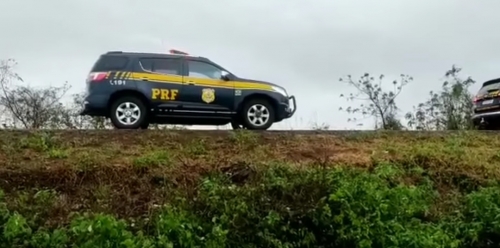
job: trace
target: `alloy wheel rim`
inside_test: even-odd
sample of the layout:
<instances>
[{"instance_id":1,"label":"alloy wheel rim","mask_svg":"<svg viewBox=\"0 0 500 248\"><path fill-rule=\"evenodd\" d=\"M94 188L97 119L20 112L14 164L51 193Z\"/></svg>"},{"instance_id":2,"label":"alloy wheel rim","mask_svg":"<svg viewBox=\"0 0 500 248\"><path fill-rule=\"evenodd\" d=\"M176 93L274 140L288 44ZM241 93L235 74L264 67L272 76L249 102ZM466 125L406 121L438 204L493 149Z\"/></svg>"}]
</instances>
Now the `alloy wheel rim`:
<instances>
[{"instance_id":1,"label":"alloy wheel rim","mask_svg":"<svg viewBox=\"0 0 500 248\"><path fill-rule=\"evenodd\" d=\"M117 119L121 124L129 126L129 125L133 125L138 122L141 116L141 111L137 104L136 104L132 102L124 102L119 105L116 110L115 114L117 118Z\"/></svg>"},{"instance_id":2,"label":"alloy wheel rim","mask_svg":"<svg viewBox=\"0 0 500 248\"><path fill-rule=\"evenodd\" d=\"M261 104L255 104L250 107L247 112L247 117L250 123L256 126L263 126L267 124L269 120L270 114L270 113L267 107Z\"/></svg>"}]
</instances>

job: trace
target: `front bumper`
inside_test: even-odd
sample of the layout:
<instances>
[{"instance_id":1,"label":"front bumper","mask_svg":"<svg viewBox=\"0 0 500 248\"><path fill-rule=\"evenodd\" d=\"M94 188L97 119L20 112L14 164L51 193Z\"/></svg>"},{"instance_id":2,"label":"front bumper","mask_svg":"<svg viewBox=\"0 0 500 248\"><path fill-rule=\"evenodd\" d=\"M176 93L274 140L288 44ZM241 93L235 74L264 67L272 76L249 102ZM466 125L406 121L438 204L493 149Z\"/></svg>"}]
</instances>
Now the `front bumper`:
<instances>
[{"instance_id":1,"label":"front bumper","mask_svg":"<svg viewBox=\"0 0 500 248\"><path fill-rule=\"evenodd\" d=\"M288 101L286 101L279 103L280 106L278 114L278 121L289 118L295 114L297 108L296 103L295 96L289 96L288 98L287 96ZM293 103L293 108L291 105L292 101Z\"/></svg>"},{"instance_id":2,"label":"front bumper","mask_svg":"<svg viewBox=\"0 0 500 248\"><path fill-rule=\"evenodd\" d=\"M293 102L293 108L290 107L290 105L285 109L286 113L287 113L286 118L290 118L295 112L297 108L295 96L294 97L293 95L288 97L289 101L289 102Z\"/></svg>"}]
</instances>

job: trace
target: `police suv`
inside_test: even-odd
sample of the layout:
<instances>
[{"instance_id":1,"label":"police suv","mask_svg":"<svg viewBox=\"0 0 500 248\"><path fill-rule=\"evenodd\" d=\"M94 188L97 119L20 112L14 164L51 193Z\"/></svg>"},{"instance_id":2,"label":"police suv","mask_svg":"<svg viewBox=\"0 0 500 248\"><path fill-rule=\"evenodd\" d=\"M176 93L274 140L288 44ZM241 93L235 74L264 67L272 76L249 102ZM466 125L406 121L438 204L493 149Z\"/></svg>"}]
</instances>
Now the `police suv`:
<instances>
[{"instance_id":1,"label":"police suv","mask_svg":"<svg viewBox=\"0 0 500 248\"><path fill-rule=\"evenodd\" d=\"M268 82L240 78L209 59L204 57L191 56L186 53L172 49L169 54L140 53L124 52L119 51L102 54L91 69L86 82L86 95L81 115L109 117L116 129L147 129L150 123L165 124L198 125L224 125L231 123L233 129L245 128L255 130L266 130L274 123L279 122L292 116L296 110L295 97L289 96L284 88Z\"/></svg>"}]
</instances>

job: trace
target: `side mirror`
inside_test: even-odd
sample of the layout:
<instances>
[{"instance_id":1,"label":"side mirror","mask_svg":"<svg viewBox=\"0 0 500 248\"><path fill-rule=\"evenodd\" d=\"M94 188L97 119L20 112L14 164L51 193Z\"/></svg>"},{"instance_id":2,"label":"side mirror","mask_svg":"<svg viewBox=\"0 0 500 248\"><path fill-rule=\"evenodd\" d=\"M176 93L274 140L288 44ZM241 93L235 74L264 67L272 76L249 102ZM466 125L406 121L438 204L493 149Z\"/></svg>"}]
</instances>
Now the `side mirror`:
<instances>
[{"instance_id":1,"label":"side mirror","mask_svg":"<svg viewBox=\"0 0 500 248\"><path fill-rule=\"evenodd\" d=\"M221 74L221 79L226 81L230 81L230 74L226 71L222 71Z\"/></svg>"}]
</instances>

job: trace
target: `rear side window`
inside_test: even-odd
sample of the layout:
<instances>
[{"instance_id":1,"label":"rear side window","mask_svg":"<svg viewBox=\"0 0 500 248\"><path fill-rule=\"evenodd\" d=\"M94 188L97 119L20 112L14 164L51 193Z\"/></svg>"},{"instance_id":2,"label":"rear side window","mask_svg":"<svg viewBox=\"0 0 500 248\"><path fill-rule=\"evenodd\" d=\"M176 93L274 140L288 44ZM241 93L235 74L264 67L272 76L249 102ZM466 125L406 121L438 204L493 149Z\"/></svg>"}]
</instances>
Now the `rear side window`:
<instances>
[{"instance_id":1,"label":"rear side window","mask_svg":"<svg viewBox=\"0 0 500 248\"><path fill-rule=\"evenodd\" d=\"M488 93L489 91L500 90L500 82L496 82L494 83L488 84L484 86L479 90L478 95L483 95Z\"/></svg>"},{"instance_id":2,"label":"rear side window","mask_svg":"<svg viewBox=\"0 0 500 248\"><path fill-rule=\"evenodd\" d=\"M127 57L121 56L101 56L92 69L92 72L105 71L110 71L123 70L125 69L127 65L129 60Z\"/></svg>"},{"instance_id":3,"label":"rear side window","mask_svg":"<svg viewBox=\"0 0 500 248\"><path fill-rule=\"evenodd\" d=\"M159 73L164 74L177 75L181 75L180 71L181 65L180 60L178 59L167 59L169 58L161 59L156 58L154 59L141 59L139 62L141 66L144 71Z\"/></svg>"}]
</instances>

